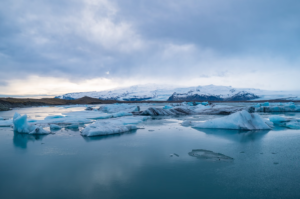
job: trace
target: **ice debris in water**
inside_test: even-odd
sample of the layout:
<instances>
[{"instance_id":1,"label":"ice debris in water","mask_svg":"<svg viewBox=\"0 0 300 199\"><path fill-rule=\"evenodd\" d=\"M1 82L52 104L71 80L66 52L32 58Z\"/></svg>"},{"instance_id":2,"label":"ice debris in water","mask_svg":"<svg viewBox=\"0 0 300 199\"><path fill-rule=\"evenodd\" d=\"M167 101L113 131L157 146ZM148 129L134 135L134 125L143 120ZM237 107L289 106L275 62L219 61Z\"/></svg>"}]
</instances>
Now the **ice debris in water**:
<instances>
[{"instance_id":1,"label":"ice debris in water","mask_svg":"<svg viewBox=\"0 0 300 199\"><path fill-rule=\"evenodd\" d=\"M176 115L187 115L194 114L196 113L192 110L188 108L184 107L178 107L170 109L156 108L152 108L152 107L142 112L141 111L141 115L161 116Z\"/></svg>"},{"instance_id":2,"label":"ice debris in water","mask_svg":"<svg viewBox=\"0 0 300 199\"><path fill-rule=\"evenodd\" d=\"M27 116L26 114L22 116L20 114L16 113L15 113L13 118L14 130L19 133L36 134L47 134L51 133L45 130L41 127L35 125L29 124L28 124L27 120Z\"/></svg>"},{"instance_id":3,"label":"ice debris in water","mask_svg":"<svg viewBox=\"0 0 300 199\"><path fill-rule=\"evenodd\" d=\"M0 117L0 120L4 120L4 118Z\"/></svg>"},{"instance_id":4,"label":"ice debris in water","mask_svg":"<svg viewBox=\"0 0 300 199\"><path fill-rule=\"evenodd\" d=\"M0 120L0 127L9 127L13 125L13 120Z\"/></svg>"},{"instance_id":5,"label":"ice debris in water","mask_svg":"<svg viewBox=\"0 0 300 199\"><path fill-rule=\"evenodd\" d=\"M141 117L143 116L136 117L130 116L128 117L118 118L106 120L99 120L94 123L89 125L82 130L81 133L84 136L95 136L104 135L117 134L129 131L137 128L135 125L144 121L148 119L150 117Z\"/></svg>"},{"instance_id":6,"label":"ice debris in water","mask_svg":"<svg viewBox=\"0 0 300 199\"><path fill-rule=\"evenodd\" d=\"M78 129L79 128L79 124L78 123L74 123L72 124L67 126L64 128L73 129Z\"/></svg>"},{"instance_id":7,"label":"ice debris in water","mask_svg":"<svg viewBox=\"0 0 300 199\"><path fill-rule=\"evenodd\" d=\"M292 129L300 129L300 122L294 121L286 123L286 127Z\"/></svg>"},{"instance_id":8,"label":"ice debris in water","mask_svg":"<svg viewBox=\"0 0 300 199\"><path fill-rule=\"evenodd\" d=\"M50 124L50 129L53 130L57 130L61 129L61 127L55 124Z\"/></svg>"},{"instance_id":9,"label":"ice debris in water","mask_svg":"<svg viewBox=\"0 0 300 199\"><path fill-rule=\"evenodd\" d=\"M169 109L173 108L173 106L167 105L166 105L162 108L165 109Z\"/></svg>"},{"instance_id":10,"label":"ice debris in water","mask_svg":"<svg viewBox=\"0 0 300 199\"><path fill-rule=\"evenodd\" d=\"M127 112L131 112L140 111L140 107L135 105L121 104L110 104L112 105L108 105L102 106L97 110L109 113L114 113L122 111Z\"/></svg>"},{"instance_id":11,"label":"ice debris in water","mask_svg":"<svg viewBox=\"0 0 300 199\"><path fill-rule=\"evenodd\" d=\"M231 161L235 160L233 158L220 153L216 153L212 151L201 149L195 149L188 153L188 154L193 157L195 157L201 159L213 161Z\"/></svg>"},{"instance_id":12,"label":"ice debris in water","mask_svg":"<svg viewBox=\"0 0 300 199\"><path fill-rule=\"evenodd\" d=\"M84 110L90 111L94 109L92 107L88 107Z\"/></svg>"},{"instance_id":13,"label":"ice debris in water","mask_svg":"<svg viewBox=\"0 0 300 199\"><path fill-rule=\"evenodd\" d=\"M202 128L221 129L227 129L248 130L258 130L271 129L271 127L267 124L265 120L261 118L258 114L254 113L250 113L244 110L232 114L228 116L223 117L209 120L205 122L197 122L187 121L181 124L185 126L190 125L193 127L198 128Z\"/></svg>"},{"instance_id":14,"label":"ice debris in water","mask_svg":"<svg viewBox=\"0 0 300 199\"><path fill-rule=\"evenodd\" d=\"M169 157L177 156L175 157L179 157L179 155L175 153L173 153L169 155L171 156Z\"/></svg>"},{"instance_id":15,"label":"ice debris in water","mask_svg":"<svg viewBox=\"0 0 300 199\"><path fill-rule=\"evenodd\" d=\"M98 111L76 111L72 112L66 113L64 114L71 117L83 117L89 119L105 119L119 117L128 116L132 116L132 113L124 112L124 111L113 113L105 113Z\"/></svg>"},{"instance_id":16,"label":"ice debris in water","mask_svg":"<svg viewBox=\"0 0 300 199\"><path fill-rule=\"evenodd\" d=\"M274 123L274 125L279 126L280 126L292 129L300 129L300 120L298 119L291 118L287 118L280 116L271 116L269 119L270 121Z\"/></svg>"},{"instance_id":17,"label":"ice debris in water","mask_svg":"<svg viewBox=\"0 0 300 199\"><path fill-rule=\"evenodd\" d=\"M299 105L295 105L294 102L284 103L269 103L267 102L262 104L258 104L254 106L256 112L300 112L300 107Z\"/></svg>"}]
</instances>

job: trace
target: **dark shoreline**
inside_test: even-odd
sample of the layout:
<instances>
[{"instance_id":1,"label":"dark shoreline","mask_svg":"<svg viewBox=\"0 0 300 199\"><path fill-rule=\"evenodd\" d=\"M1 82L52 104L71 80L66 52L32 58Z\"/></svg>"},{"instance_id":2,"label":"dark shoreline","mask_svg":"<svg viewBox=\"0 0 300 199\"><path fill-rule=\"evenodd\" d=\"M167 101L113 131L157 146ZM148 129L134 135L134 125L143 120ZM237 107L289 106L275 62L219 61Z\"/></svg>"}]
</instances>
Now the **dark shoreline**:
<instances>
[{"instance_id":1,"label":"dark shoreline","mask_svg":"<svg viewBox=\"0 0 300 199\"><path fill-rule=\"evenodd\" d=\"M86 104L103 104L124 103L180 103L184 101L126 101L106 100L102 100L94 98L87 97L83 97L75 100L67 100L55 98L44 98L40 99L22 98L0 98L0 111L6 111L11 109L12 108L17 108L17 107L21 108L37 106L48 106L54 105L52 106L61 105L65 105ZM276 99L274 100L270 100L248 101L207 101L210 103L252 103L273 102L300 102L300 101L287 100L283 99Z\"/></svg>"}]
</instances>

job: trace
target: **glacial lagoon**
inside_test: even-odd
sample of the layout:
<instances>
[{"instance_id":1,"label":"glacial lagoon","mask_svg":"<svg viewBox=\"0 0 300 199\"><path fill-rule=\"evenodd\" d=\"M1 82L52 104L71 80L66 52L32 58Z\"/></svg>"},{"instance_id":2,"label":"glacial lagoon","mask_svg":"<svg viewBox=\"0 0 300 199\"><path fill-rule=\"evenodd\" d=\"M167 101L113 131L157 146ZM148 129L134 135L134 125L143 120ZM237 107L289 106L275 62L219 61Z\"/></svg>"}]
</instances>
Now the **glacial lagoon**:
<instances>
[{"instance_id":1,"label":"glacial lagoon","mask_svg":"<svg viewBox=\"0 0 300 199\"><path fill-rule=\"evenodd\" d=\"M300 130L277 126L270 130L248 131L217 129L199 129L182 125L183 121L205 121L209 119L224 117L224 115L189 115L187 116L155 116L137 125L137 129L118 134L92 137L82 136L81 132L85 124L77 129L63 128L47 135L31 135L14 132L13 127L0 127L0 177L0 198L73 198L159 198L163 196L167 198L300 198ZM41 120L50 115L62 115L66 113L85 110L87 106L73 106L67 107L58 106L54 107L37 107L17 109L0 113L0 117L7 119L13 118L15 111L22 115L27 114L29 119L36 120ZM284 113L258 113L263 119L275 115L300 119L300 113L294 112ZM158 104L139 104L142 111L150 107L160 107L165 106ZM237 106L246 106L242 103L230 104Z\"/></svg>"}]
</instances>

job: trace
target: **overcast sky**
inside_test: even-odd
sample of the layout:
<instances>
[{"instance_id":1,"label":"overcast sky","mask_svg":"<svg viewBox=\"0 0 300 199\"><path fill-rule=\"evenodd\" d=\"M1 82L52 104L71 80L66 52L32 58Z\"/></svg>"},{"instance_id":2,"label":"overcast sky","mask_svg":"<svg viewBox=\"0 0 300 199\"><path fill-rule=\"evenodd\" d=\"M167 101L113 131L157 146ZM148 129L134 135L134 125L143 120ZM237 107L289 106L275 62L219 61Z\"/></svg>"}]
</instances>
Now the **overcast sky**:
<instances>
[{"instance_id":1,"label":"overcast sky","mask_svg":"<svg viewBox=\"0 0 300 199\"><path fill-rule=\"evenodd\" d=\"M300 0L186 0L182 1L170 0L32 0L0 0L0 94L57 94L80 91L100 90L122 86L150 83L166 84L184 86L194 86L211 84L238 87L248 87L275 90L300 90Z\"/></svg>"}]
</instances>

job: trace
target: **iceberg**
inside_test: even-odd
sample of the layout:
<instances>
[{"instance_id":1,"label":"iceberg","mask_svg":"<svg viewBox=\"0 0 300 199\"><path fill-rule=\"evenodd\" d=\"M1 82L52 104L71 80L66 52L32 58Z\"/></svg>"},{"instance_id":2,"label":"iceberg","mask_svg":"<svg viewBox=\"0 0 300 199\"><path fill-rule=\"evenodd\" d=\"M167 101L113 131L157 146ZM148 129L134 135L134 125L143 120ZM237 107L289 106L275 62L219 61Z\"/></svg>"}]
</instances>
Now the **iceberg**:
<instances>
[{"instance_id":1,"label":"iceberg","mask_svg":"<svg viewBox=\"0 0 300 199\"><path fill-rule=\"evenodd\" d=\"M97 136L104 135L117 134L129 131L137 128L135 125L144 121L148 119L150 117L145 117L139 116L137 117L131 116L128 117L111 119L107 120L99 120L94 123L89 125L80 132L84 136Z\"/></svg>"},{"instance_id":2,"label":"iceberg","mask_svg":"<svg viewBox=\"0 0 300 199\"><path fill-rule=\"evenodd\" d=\"M178 107L170 109L156 108L151 107L146 110L142 112L141 111L141 115L159 116L167 116L172 115L170 116L181 115L188 115L195 114L197 113L188 108L184 107Z\"/></svg>"},{"instance_id":3,"label":"iceberg","mask_svg":"<svg viewBox=\"0 0 300 199\"><path fill-rule=\"evenodd\" d=\"M41 127L35 125L29 124L28 124L27 120L27 116L26 114L22 116L20 115L21 114L15 113L13 119L14 130L19 133L36 134L47 134L51 133L45 130Z\"/></svg>"},{"instance_id":4,"label":"iceberg","mask_svg":"<svg viewBox=\"0 0 300 199\"><path fill-rule=\"evenodd\" d=\"M199 104L195 110L194 110L197 114L208 115L229 115L236 112L241 111L246 109L249 112L253 112L254 110L254 108L237 107L224 105L214 105L211 107L209 106L199 107L198 108Z\"/></svg>"},{"instance_id":5,"label":"iceberg","mask_svg":"<svg viewBox=\"0 0 300 199\"><path fill-rule=\"evenodd\" d=\"M113 105L108 105L102 106L97 110L109 113L114 113L123 111L128 112L133 112L140 111L140 107L135 105L121 104L111 104Z\"/></svg>"},{"instance_id":6,"label":"iceberg","mask_svg":"<svg viewBox=\"0 0 300 199\"><path fill-rule=\"evenodd\" d=\"M244 110L241 111L237 112L225 117L209 120L205 122L184 122L183 125L188 125L189 123L192 127L199 128L203 128L222 129L227 129L248 130L267 130L272 128L267 124L265 120L261 118L258 114L254 113L250 113Z\"/></svg>"},{"instance_id":7,"label":"iceberg","mask_svg":"<svg viewBox=\"0 0 300 199\"><path fill-rule=\"evenodd\" d=\"M0 120L4 120L4 118L0 117Z\"/></svg>"}]
</instances>

